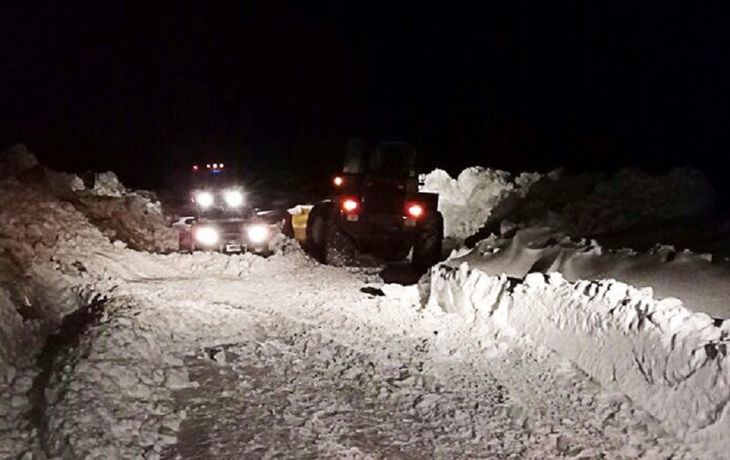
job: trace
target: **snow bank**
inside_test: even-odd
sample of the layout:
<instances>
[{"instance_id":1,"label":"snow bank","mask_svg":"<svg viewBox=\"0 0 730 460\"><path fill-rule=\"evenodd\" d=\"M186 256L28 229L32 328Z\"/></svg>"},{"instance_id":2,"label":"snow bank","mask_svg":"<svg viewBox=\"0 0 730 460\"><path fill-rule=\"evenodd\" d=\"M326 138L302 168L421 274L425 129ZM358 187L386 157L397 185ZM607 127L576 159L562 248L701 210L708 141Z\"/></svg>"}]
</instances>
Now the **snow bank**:
<instances>
[{"instance_id":1,"label":"snow bank","mask_svg":"<svg viewBox=\"0 0 730 460\"><path fill-rule=\"evenodd\" d=\"M121 240L129 247L138 250L160 252L172 251L178 249L178 233L168 225L159 202L155 202L137 193L129 193L118 197L114 196L98 196L90 194L77 194L74 203L88 218L97 227L111 240Z\"/></svg>"},{"instance_id":2,"label":"snow bank","mask_svg":"<svg viewBox=\"0 0 730 460\"><path fill-rule=\"evenodd\" d=\"M133 249L160 252L176 250L178 246L178 236L176 231L168 226L161 204L154 194L144 191L132 191L125 188L113 172L95 174L93 182L87 190L79 176L54 171L39 164L33 154L21 143L4 152L0 160L0 179L6 179L6 188L11 186L34 193L47 193L44 202L56 200L60 201L59 205L67 204L79 211L111 240L120 240ZM27 200L9 202L10 210L19 210L20 204ZM42 231L44 237L55 238L56 234ZM32 204L26 208L34 212Z\"/></svg>"},{"instance_id":3,"label":"snow bank","mask_svg":"<svg viewBox=\"0 0 730 460\"><path fill-rule=\"evenodd\" d=\"M445 170L437 169L426 175L425 182L422 190L426 192L439 193L439 209L444 217L444 236L459 239L463 239L475 233L486 221L494 207L508 195L524 195L532 183L541 177L537 174L524 173L514 178L509 172L480 167L471 167L462 171L455 180Z\"/></svg>"},{"instance_id":4,"label":"snow bank","mask_svg":"<svg viewBox=\"0 0 730 460\"><path fill-rule=\"evenodd\" d=\"M472 252L454 257L448 264L455 265L465 262L487 274L522 278L531 272L559 272L568 280L612 278L641 288L650 287L658 298L674 297L681 299L685 307L697 312L702 312L716 318L730 319L730 262L715 260L709 255L697 254L687 251L676 251L672 246L658 246L647 253L639 253L629 250L607 251L593 240L571 238L566 234L546 227L518 230L512 238L506 239L493 238L482 241Z\"/></svg>"},{"instance_id":5,"label":"snow bank","mask_svg":"<svg viewBox=\"0 0 730 460\"><path fill-rule=\"evenodd\" d=\"M12 181L0 183L0 250L19 267L27 268L36 260L51 260L60 252L75 250L94 249L110 245L108 240L72 203L59 200L46 189L42 187L30 187Z\"/></svg>"},{"instance_id":6,"label":"snow bank","mask_svg":"<svg viewBox=\"0 0 730 460\"><path fill-rule=\"evenodd\" d=\"M508 174L470 168L455 180L442 171L435 171L427 177L426 189L438 192L448 234L476 244L472 252L458 251L431 273L429 306L472 320L489 334L526 336L568 358L603 385L628 395L663 423L664 427L710 458L724 456L730 441L722 436L730 429L730 364L727 352L730 330L730 311L730 264L706 256L659 245L644 255L631 250L607 251L589 236L662 225L669 222L708 215L714 207L714 190L702 172L679 168L659 177L627 168L608 178L599 174L568 175L559 171L543 176L530 176L524 185L512 185Z\"/></svg>"},{"instance_id":7,"label":"snow bank","mask_svg":"<svg viewBox=\"0 0 730 460\"><path fill-rule=\"evenodd\" d=\"M32 387L42 373L36 361L48 337L57 331L64 318L88 304L88 295L95 291L109 292L115 281L109 276L110 256L120 253L119 245L110 244L109 237L126 239L130 244L147 249L162 248L163 235L157 230L165 227L160 209L149 198L134 192L121 197L99 197L85 189L83 182L75 175L56 172L42 166L24 146L16 146L0 155L0 434L0 458L15 458L44 436L28 414L38 414L45 405L37 400L43 392L34 395ZM134 225L140 226L127 233L121 230ZM102 222L101 216L108 216L108 221ZM146 240L144 235L154 235Z\"/></svg>"},{"instance_id":8,"label":"snow bank","mask_svg":"<svg viewBox=\"0 0 730 460\"><path fill-rule=\"evenodd\" d=\"M0 444L0 457L15 457L29 442L30 427L23 431L30 422L27 415L32 403L28 393L39 372L35 361L47 337L57 329L63 318L85 304L82 290L76 287L84 282L83 266L78 260L79 254L89 254L113 246L71 203L59 201L46 186L31 186L14 179L0 180L0 431L8 433ZM53 269L62 263L70 267L80 279L73 284L60 273ZM43 171L34 166L34 171Z\"/></svg>"},{"instance_id":9,"label":"snow bank","mask_svg":"<svg viewBox=\"0 0 730 460\"><path fill-rule=\"evenodd\" d=\"M689 312L677 299L655 300L649 290L638 290L626 284L612 280L568 282L559 274L530 273L522 282L503 276L490 276L463 263L458 268L442 264L432 272L429 306L487 323L495 334L525 335L567 357L605 387L615 389L627 395L661 421L665 427L700 452L714 458L724 456L730 447L730 440L726 435L730 427L730 362L727 347L730 335L730 322L718 324L707 315Z\"/></svg>"}]
</instances>

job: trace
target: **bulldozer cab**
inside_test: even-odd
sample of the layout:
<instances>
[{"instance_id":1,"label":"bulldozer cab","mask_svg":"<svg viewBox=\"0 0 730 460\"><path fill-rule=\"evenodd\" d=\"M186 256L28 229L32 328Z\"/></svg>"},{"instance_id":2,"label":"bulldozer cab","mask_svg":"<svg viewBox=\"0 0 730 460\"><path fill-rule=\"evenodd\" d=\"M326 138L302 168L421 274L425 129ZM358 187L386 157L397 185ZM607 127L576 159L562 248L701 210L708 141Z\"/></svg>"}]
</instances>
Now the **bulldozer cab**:
<instances>
[{"instance_id":1,"label":"bulldozer cab","mask_svg":"<svg viewBox=\"0 0 730 460\"><path fill-rule=\"evenodd\" d=\"M342 175L333 178L333 191L338 200L355 197L362 205L362 212L366 214L402 215L405 203L418 199L431 207L431 202L425 195L419 194L419 181L416 160L416 150L412 144L404 142L384 141L370 142L359 140L353 140L348 143Z\"/></svg>"},{"instance_id":2,"label":"bulldozer cab","mask_svg":"<svg viewBox=\"0 0 730 460\"><path fill-rule=\"evenodd\" d=\"M403 142L369 142L358 140L349 141L345 157L343 172L348 175L371 176L393 179L416 179L416 150L411 144Z\"/></svg>"}]
</instances>

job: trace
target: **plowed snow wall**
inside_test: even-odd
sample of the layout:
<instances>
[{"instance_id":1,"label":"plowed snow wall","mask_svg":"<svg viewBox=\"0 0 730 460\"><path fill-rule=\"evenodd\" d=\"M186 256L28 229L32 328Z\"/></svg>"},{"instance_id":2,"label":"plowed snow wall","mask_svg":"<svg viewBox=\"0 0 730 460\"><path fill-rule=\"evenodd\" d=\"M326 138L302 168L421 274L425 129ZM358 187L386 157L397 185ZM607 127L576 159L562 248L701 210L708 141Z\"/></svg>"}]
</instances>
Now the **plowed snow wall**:
<instances>
[{"instance_id":1,"label":"plowed snow wall","mask_svg":"<svg viewBox=\"0 0 730 460\"><path fill-rule=\"evenodd\" d=\"M689 312L677 299L655 300L650 293L613 280L568 282L559 274L530 274L522 281L487 275L464 264L457 268L442 265L433 270L429 306L487 321L500 332L523 334L566 357L604 386L624 393L662 422L666 429L703 452L713 452L719 459L730 450L730 404L730 359L727 352L730 330L729 322L718 324L705 314Z\"/></svg>"}]
</instances>

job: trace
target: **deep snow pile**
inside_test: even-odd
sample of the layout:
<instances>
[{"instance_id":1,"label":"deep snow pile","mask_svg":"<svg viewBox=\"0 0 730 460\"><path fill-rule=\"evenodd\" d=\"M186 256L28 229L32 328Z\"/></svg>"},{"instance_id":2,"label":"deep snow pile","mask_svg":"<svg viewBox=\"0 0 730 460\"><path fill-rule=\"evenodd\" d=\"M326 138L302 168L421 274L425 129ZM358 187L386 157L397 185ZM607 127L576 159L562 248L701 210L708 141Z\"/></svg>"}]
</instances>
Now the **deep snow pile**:
<instances>
[{"instance_id":1,"label":"deep snow pile","mask_svg":"<svg viewBox=\"0 0 730 460\"><path fill-rule=\"evenodd\" d=\"M442 170L435 170L426 176L424 191L440 193L439 208L444 216L446 236L473 243L493 233L500 233L500 228L507 223L521 227L532 226L548 226L579 237L595 236L624 230L656 226L684 219L706 216L714 210L715 192L707 177L699 171L687 168L674 169L663 175L653 175L634 169L624 169L609 177L595 173L570 174L557 170L545 175L525 173L515 177L507 172L477 167L464 169L455 180Z\"/></svg>"},{"instance_id":2,"label":"deep snow pile","mask_svg":"<svg viewBox=\"0 0 730 460\"><path fill-rule=\"evenodd\" d=\"M659 419L668 431L674 433L708 458L722 458L730 448L726 434L730 428L730 360L727 347L730 342L730 325L727 321L717 325L708 315L690 312L676 299L655 300L649 291L636 289L616 281L588 281L568 282L559 274L529 274L524 281L513 281L504 276L490 276L463 263L459 268L445 265L433 270L429 306L488 325L494 335L524 335L568 358L604 386L623 392Z\"/></svg>"},{"instance_id":3,"label":"deep snow pile","mask_svg":"<svg viewBox=\"0 0 730 460\"><path fill-rule=\"evenodd\" d=\"M524 196L532 183L539 179L539 174L523 173L514 178L509 172L480 167L471 167L462 171L455 180L445 170L437 169L426 175L423 191L428 192L439 193L439 209L444 217L444 236L462 240L476 232L486 221L494 207L508 196L514 195Z\"/></svg>"},{"instance_id":4,"label":"deep snow pile","mask_svg":"<svg viewBox=\"0 0 730 460\"><path fill-rule=\"evenodd\" d=\"M88 302L87 290L80 269L80 254L88 254L100 248L112 247L108 240L95 228L69 203L63 203L44 190L20 185L15 181L3 181L0 185L0 349L0 434L3 439L0 450L0 455L4 457L18 454L31 443L31 418L28 414L33 412L34 405L29 392L40 371L35 362L47 337L59 327L64 316L73 313ZM62 265L82 276L80 281L72 282L60 271L53 269ZM67 258L68 253L77 257Z\"/></svg>"},{"instance_id":5,"label":"deep snow pile","mask_svg":"<svg viewBox=\"0 0 730 460\"><path fill-rule=\"evenodd\" d=\"M90 175L88 188L78 176L54 171L39 164L34 155L22 144L18 144L0 154L0 180L15 181L32 190L43 191L56 198L71 205L82 213L111 240L119 240L133 249L164 252L177 249L178 241L177 233L168 226L160 203L152 193L141 191L132 191L125 188L112 171ZM20 203L13 203L13 209L17 209Z\"/></svg>"},{"instance_id":6,"label":"deep snow pile","mask_svg":"<svg viewBox=\"0 0 730 460\"><path fill-rule=\"evenodd\" d=\"M139 220L149 220L154 224L129 233L131 246L142 240L148 248L162 249L162 214L158 204L133 191L119 198L99 197L85 187L83 181L75 175L55 172L38 164L34 156L21 144L0 154L0 438L0 457L15 456L44 436L42 427L31 425L40 423L43 406L43 388L39 391L34 390L34 382L43 380L46 370L36 362L47 338L57 331L64 320L85 309L99 294L109 292L118 283L107 273L109 262L102 257L98 266L92 271L94 256L122 251L123 242L111 243L108 236L123 237L123 232L110 233L109 229L132 225L136 213ZM112 217L104 234L89 218L110 208L128 210ZM139 212L131 211L130 201Z\"/></svg>"},{"instance_id":7,"label":"deep snow pile","mask_svg":"<svg viewBox=\"0 0 730 460\"><path fill-rule=\"evenodd\" d=\"M138 193L130 193L117 197L111 196L77 195L74 205L80 210L111 240L120 240L133 249L158 252L168 252L178 249L178 235L176 231L168 226L159 202L152 201L148 198Z\"/></svg>"}]
</instances>

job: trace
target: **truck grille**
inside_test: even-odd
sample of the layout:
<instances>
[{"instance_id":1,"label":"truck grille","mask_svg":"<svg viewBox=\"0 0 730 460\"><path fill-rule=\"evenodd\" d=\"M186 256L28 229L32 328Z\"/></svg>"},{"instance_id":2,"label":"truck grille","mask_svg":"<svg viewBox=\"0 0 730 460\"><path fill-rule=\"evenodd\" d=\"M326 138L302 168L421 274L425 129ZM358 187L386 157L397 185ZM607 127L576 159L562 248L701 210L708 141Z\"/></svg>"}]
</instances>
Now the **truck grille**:
<instances>
[{"instance_id":1,"label":"truck grille","mask_svg":"<svg viewBox=\"0 0 730 460\"><path fill-rule=\"evenodd\" d=\"M243 225L239 222L223 222L218 224L218 228L221 234L221 239L226 240L236 240L240 239L243 231Z\"/></svg>"}]
</instances>

